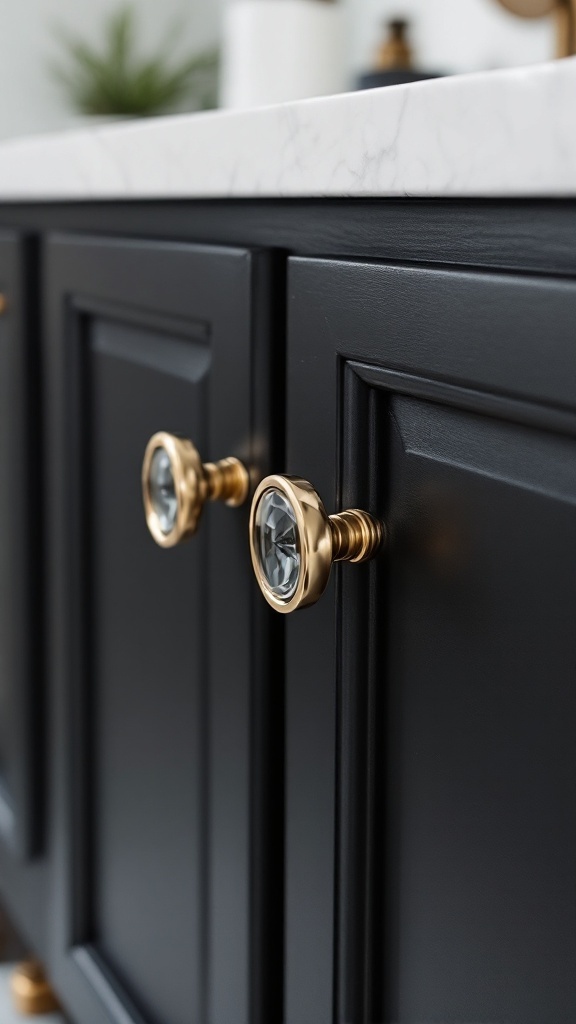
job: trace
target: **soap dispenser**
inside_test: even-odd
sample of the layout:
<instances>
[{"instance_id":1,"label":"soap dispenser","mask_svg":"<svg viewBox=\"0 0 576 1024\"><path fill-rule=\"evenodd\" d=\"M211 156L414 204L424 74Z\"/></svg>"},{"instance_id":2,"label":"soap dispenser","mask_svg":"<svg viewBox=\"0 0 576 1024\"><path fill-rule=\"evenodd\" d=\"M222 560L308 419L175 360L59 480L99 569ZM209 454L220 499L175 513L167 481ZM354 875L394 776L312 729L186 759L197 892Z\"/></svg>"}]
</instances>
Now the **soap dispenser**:
<instances>
[{"instance_id":1,"label":"soap dispenser","mask_svg":"<svg viewBox=\"0 0 576 1024\"><path fill-rule=\"evenodd\" d=\"M415 67L412 47L409 36L410 23L407 19L395 18L385 23L385 35L377 49L372 70L361 75L358 80L358 88L363 89L402 84L433 78L440 77L440 72L427 71Z\"/></svg>"}]
</instances>

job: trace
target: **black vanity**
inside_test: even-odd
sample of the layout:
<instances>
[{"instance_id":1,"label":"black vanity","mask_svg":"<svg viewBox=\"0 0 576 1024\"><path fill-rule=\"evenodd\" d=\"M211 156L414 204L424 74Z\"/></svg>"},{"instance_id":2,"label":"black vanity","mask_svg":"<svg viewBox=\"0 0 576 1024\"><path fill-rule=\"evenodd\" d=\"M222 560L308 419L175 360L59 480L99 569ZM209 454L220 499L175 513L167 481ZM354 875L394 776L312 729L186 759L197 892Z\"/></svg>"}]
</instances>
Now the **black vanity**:
<instances>
[{"instance_id":1,"label":"black vanity","mask_svg":"<svg viewBox=\"0 0 576 1024\"><path fill-rule=\"evenodd\" d=\"M574 1024L576 1006L576 197L218 198L4 201L0 210L0 896L31 951L41 959L71 1021L88 1024ZM308 481L329 515L359 508L383 527L366 564L334 566L316 603L279 615L261 595L250 560L250 495L268 474L289 474ZM209 500L188 542L164 547L150 535L142 499L141 468L147 443L159 431L192 441L204 463L235 457L249 470L249 496L238 508Z\"/></svg>"}]
</instances>

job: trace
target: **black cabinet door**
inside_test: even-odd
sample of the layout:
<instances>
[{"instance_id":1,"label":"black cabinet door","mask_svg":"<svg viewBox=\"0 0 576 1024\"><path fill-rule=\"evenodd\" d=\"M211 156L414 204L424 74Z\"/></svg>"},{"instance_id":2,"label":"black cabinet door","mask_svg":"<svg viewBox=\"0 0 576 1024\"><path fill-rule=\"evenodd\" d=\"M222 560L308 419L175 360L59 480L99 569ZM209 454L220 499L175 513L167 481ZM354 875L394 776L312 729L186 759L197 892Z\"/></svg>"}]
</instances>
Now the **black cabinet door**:
<instances>
[{"instance_id":1,"label":"black cabinet door","mask_svg":"<svg viewBox=\"0 0 576 1024\"><path fill-rule=\"evenodd\" d=\"M2 313L0 317L0 539L0 877L2 881L2 898L28 942L38 950L44 945L45 869L40 855L43 844L42 812L43 737L40 725L43 701L40 673L42 662L41 592L42 579L40 534L42 522L41 439L37 388L39 347L35 316L38 303L34 270L34 253L25 239L4 231L0 235L0 291L2 295Z\"/></svg>"},{"instance_id":2,"label":"black cabinet door","mask_svg":"<svg viewBox=\"0 0 576 1024\"><path fill-rule=\"evenodd\" d=\"M263 775L265 715L253 722L252 706L262 709L266 646L260 606L251 600L251 574L247 544L247 508L232 510L216 504L206 507L199 532L189 543L166 551L155 545L146 527L139 474L147 440L160 429L192 438L206 461L235 454L259 473L266 469L269 426L252 393L269 394L259 332L267 332L267 260L265 254L178 244L141 243L55 236L46 241L46 274L51 598L50 633L55 730L53 978L66 1006L79 1023L141 1021L159 1024L235 1024L262 1019L267 1011L268 970L278 952L263 925L268 875L251 867L262 863L266 829L259 816L259 781Z\"/></svg>"},{"instance_id":3,"label":"black cabinet door","mask_svg":"<svg viewBox=\"0 0 576 1024\"><path fill-rule=\"evenodd\" d=\"M294 259L289 274L288 472L311 479L329 509L364 507L388 522L389 545L370 565L338 567L321 602L287 620L286 1024L455 1024L506 1021L510 1024L571 1024L576 1014L576 439L576 282L484 273Z\"/></svg>"}]
</instances>

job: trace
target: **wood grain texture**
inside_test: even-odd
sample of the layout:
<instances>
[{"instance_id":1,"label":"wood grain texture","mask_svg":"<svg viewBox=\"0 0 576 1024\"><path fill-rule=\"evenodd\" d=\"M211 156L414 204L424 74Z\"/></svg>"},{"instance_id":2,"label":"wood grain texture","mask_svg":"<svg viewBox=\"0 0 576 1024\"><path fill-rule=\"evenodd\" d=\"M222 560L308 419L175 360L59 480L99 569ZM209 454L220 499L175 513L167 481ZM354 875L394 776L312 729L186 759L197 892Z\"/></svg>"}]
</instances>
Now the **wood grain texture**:
<instances>
[{"instance_id":1,"label":"wood grain texture","mask_svg":"<svg viewBox=\"0 0 576 1024\"><path fill-rule=\"evenodd\" d=\"M21 205L0 204L0 225L23 228L33 233L45 231L81 231L112 236L124 233L134 238L165 239L269 248L296 255L347 257L406 262L456 264L567 275L576 274L576 202L572 200L485 200L312 199L308 200L269 200L129 202Z\"/></svg>"}]
</instances>

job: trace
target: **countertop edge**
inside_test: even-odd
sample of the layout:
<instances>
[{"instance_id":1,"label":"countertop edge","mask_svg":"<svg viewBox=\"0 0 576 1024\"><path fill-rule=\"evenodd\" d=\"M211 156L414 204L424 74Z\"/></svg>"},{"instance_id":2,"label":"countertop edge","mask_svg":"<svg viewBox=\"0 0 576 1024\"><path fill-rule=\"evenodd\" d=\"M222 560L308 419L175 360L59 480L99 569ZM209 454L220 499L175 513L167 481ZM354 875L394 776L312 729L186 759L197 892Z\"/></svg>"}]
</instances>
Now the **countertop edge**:
<instances>
[{"instance_id":1,"label":"countertop edge","mask_svg":"<svg viewBox=\"0 0 576 1024\"><path fill-rule=\"evenodd\" d=\"M576 57L535 66L450 77L251 110L174 116L8 140L0 143L0 203L108 200L304 198L568 198L576 196Z\"/></svg>"}]
</instances>

